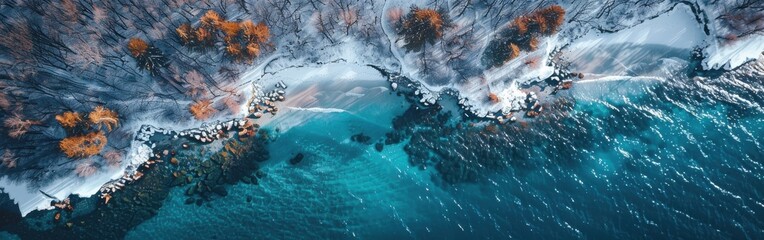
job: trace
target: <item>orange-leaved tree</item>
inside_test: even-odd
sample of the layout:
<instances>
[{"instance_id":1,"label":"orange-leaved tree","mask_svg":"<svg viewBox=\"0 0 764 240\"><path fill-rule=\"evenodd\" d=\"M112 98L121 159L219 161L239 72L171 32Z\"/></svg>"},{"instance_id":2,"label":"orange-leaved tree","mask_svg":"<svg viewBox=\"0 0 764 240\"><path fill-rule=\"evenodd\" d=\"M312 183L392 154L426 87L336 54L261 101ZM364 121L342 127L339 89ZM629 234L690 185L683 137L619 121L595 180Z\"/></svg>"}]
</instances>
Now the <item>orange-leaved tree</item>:
<instances>
[{"instance_id":1,"label":"orange-leaved tree","mask_svg":"<svg viewBox=\"0 0 764 240\"><path fill-rule=\"evenodd\" d=\"M270 36L270 32L268 27L262 22L255 24L250 20L246 20L241 23L241 27L243 34L246 37L245 41L252 43L265 43L269 41Z\"/></svg>"},{"instance_id":2,"label":"orange-leaved tree","mask_svg":"<svg viewBox=\"0 0 764 240\"><path fill-rule=\"evenodd\" d=\"M85 116L81 116L78 112L68 111L58 115L55 117L61 126L67 129L67 136L59 142L59 147L66 156L70 158L83 158L92 156L100 153L101 149L108 143L104 131L111 131L117 126L119 122L117 113L109 109L102 106L98 106Z\"/></svg>"},{"instance_id":3,"label":"orange-leaved tree","mask_svg":"<svg viewBox=\"0 0 764 240\"><path fill-rule=\"evenodd\" d=\"M67 137L60 141L59 146L65 155L70 158L80 158L89 157L98 154L103 148L107 142L105 135L102 131L99 131L81 135Z\"/></svg>"},{"instance_id":4,"label":"orange-leaved tree","mask_svg":"<svg viewBox=\"0 0 764 240\"><path fill-rule=\"evenodd\" d=\"M200 20L202 27L209 28L217 28L221 22L223 18L216 11L212 10L208 10L200 19Z\"/></svg>"},{"instance_id":5,"label":"orange-leaved tree","mask_svg":"<svg viewBox=\"0 0 764 240\"><path fill-rule=\"evenodd\" d=\"M79 113L70 111L68 111L56 116L55 115L55 119L60 123L60 125L66 128L72 128L79 124L82 119Z\"/></svg>"},{"instance_id":6,"label":"orange-leaved tree","mask_svg":"<svg viewBox=\"0 0 764 240\"><path fill-rule=\"evenodd\" d=\"M176 27L176 32L180 40L182 45L187 45L192 44L195 42L196 38L194 35L194 31L190 24L186 23L182 23L177 29Z\"/></svg>"},{"instance_id":7,"label":"orange-leaved tree","mask_svg":"<svg viewBox=\"0 0 764 240\"><path fill-rule=\"evenodd\" d=\"M147 70L153 75L157 75L159 73L159 69L168 65L168 61L163 55L161 51L157 48L148 44L145 40L138 38L132 38L127 42L127 47L131 54L136 60L136 62L139 68Z\"/></svg>"},{"instance_id":8,"label":"orange-leaved tree","mask_svg":"<svg viewBox=\"0 0 764 240\"><path fill-rule=\"evenodd\" d=\"M557 5L552 5L552 6L542 9L537 12L538 15L542 16L545 20L547 27L543 32L546 34L552 34L556 33L562 25L564 21L565 11L561 6Z\"/></svg>"},{"instance_id":9,"label":"orange-leaved tree","mask_svg":"<svg viewBox=\"0 0 764 240\"><path fill-rule=\"evenodd\" d=\"M514 43L510 43L509 46L509 59L513 59L519 56L520 52L520 48L515 44Z\"/></svg>"},{"instance_id":10,"label":"orange-leaved tree","mask_svg":"<svg viewBox=\"0 0 764 240\"><path fill-rule=\"evenodd\" d=\"M117 113L109 109L102 106L97 106L88 114L88 118L90 122L96 126L105 127L110 131L117 126L119 122Z\"/></svg>"},{"instance_id":11,"label":"orange-leaved tree","mask_svg":"<svg viewBox=\"0 0 764 240\"><path fill-rule=\"evenodd\" d=\"M238 43L230 43L225 47L227 55L234 59L238 59L241 58L242 54L241 49L241 45Z\"/></svg>"},{"instance_id":12,"label":"orange-leaved tree","mask_svg":"<svg viewBox=\"0 0 764 240\"><path fill-rule=\"evenodd\" d=\"M214 45L219 32L222 33L225 54L235 61L246 60L251 61L262 53L266 46L272 46L269 41L271 36L269 28L262 22L255 24L252 20L234 21L229 21L213 10L208 10L204 15L200 17L200 26L194 29L187 23L180 26L176 32L182 44L190 48L203 47L204 50Z\"/></svg>"},{"instance_id":13,"label":"orange-leaved tree","mask_svg":"<svg viewBox=\"0 0 764 240\"><path fill-rule=\"evenodd\" d=\"M139 38L131 38L128 42L127 46L133 57L137 58L147 53L149 46L147 42Z\"/></svg>"},{"instance_id":14,"label":"orange-leaved tree","mask_svg":"<svg viewBox=\"0 0 764 240\"><path fill-rule=\"evenodd\" d=\"M192 115L198 120L205 120L212 116L213 114L217 112L217 110L212 107L212 103L211 101L207 99L203 99L194 103L189 106L189 110Z\"/></svg>"},{"instance_id":15,"label":"orange-leaved tree","mask_svg":"<svg viewBox=\"0 0 764 240\"><path fill-rule=\"evenodd\" d=\"M491 42L487 48L482 60L489 67L501 65L505 62L518 57L521 50L528 51L535 51L539 46L539 38L543 36L549 36L557 32L564 22L565 11L561 6L553 5L548 7L540 9L529 14L517 17L508 24L508 27L499 32L498 37Z\"/></svg>"},{"instance_id":16,"label":"orange-leaved tree","mask_svg":"<svg viewBox=\"0 0 764 240\"><path fill-rule=\"evenodd\" d=\"M223 34L224 34L224 41L227 43L231 43L238 35L241 29L239 23L230 21L225 21L220 24L220 29Z\"/></svg>"},{"instance_id":17,"label":"orange-leaved tree","mask_svg":"<svg viewBox=\"0 0 764 240\"><path fill-rule=\"evenodd\" d=\"M247 52L248 55L251 56L255 57L259 56L261 51L260 49L260 45L255 43L249 43L246 48Z\"/></svg>"},{"instance_id":18,"label":"orange-leaved tree","mask_svg":"<svg viewBox=\"0 0 764 240\"><path fill-rule=\"evenodd\" d=\"M445 12L425 8L421 9L415 6L412 6L410 11L407 15L402 23L399 34L402 35L406 43L405 47L409 50L418 51L424 47L426 43L434 44L435 40L439 39L442 37L444 29L449 25L449 20Z\"/></svg>"}]
</instances>

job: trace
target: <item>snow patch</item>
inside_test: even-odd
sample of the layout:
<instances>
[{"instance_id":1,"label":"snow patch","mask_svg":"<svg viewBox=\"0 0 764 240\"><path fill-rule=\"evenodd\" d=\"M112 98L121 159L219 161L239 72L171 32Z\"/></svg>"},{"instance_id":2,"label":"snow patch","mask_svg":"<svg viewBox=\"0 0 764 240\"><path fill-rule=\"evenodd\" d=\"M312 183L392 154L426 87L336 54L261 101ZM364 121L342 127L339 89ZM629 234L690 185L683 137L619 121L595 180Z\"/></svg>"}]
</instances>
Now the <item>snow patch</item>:
<instances>
[{"instance_id":1,"label":"snow patch","mask_svg":"<svg viewBox=\"0 0 764 240\"><path fill-rule=\"evenodd\" d=\"M704 49L704 56L706 56L703 62L703 68L707 70L712 69L723 69L728 70L736 68L747 62L755 60L764 53L764 36L758 35L753 35L745 38L740 39L728 44L719 43L718 40L713 44Z\"/></svg>"}]
</instances>

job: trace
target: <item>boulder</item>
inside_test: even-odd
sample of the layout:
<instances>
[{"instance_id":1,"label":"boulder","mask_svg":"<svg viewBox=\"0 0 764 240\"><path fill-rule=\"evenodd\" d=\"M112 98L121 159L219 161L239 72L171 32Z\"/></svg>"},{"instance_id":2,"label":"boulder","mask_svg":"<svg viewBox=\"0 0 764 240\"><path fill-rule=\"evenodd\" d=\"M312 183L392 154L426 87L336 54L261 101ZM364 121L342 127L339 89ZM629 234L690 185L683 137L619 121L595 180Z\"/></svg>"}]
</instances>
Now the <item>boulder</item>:
<instances>
[{"instance_id":1,"label":"boulder","mask_svg":"<svg viewBox=\"0 0 764 240\"><path fill-rule=\"evenodd\" d=\"M193 198L188 198L183 202L188 205L189 204L193 204L195 201L195 199Z\"/></svg>"}]
</instances>

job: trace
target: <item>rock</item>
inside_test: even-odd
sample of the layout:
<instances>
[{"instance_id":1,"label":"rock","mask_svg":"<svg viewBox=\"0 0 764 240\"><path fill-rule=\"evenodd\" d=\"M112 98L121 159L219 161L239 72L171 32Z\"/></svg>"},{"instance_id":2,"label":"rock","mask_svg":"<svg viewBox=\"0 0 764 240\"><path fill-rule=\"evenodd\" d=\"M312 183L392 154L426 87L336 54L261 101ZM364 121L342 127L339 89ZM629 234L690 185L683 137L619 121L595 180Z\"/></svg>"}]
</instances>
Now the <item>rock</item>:
<instances>
[{"instance_id":1,"label":"rock","mask_svg":"<svg viewBox=\"0 0 764 240\"><path fill-rule=\"evenodd\" d=\"M61 214L60 212L56 212L56 214L54 216L54 220L55 222L59 222L61 218Z\"/></svg>"},{"instance_id":2,"label":"rock","mask_svg":"<svg viewBox=\"0 0 764 240\"><path fill-rule=\"evenodd\" d=\"M220 178L222 174L222 170L218 168L215 168L207 175L206 180L215 181L216 181Z\"/></svg>"},{"instance_id":3,"label":"rock","mask_svg":"<svg viewBox=\"0 0 764 240\"><path fill-rule=\"evenodd\" d=\"M256 177L260 179L261 179L267 176L267 174L261 170L258 170L255 174Z\"/></svg>"},{"instance_id":4,"label":"rock","mask_svg":"<svg viewBox=\"0 0 764 240\"><path fill-rule=\"evenodd\" d=\"M195 202L194 198L187 198L184 203L188 205L189 204L193 204Z\"/></svg>"},{"instance_id":5,"label":"rock","mask_svg":"<svg viewBox=\"0 0 764 240\"><path fill-rule=\"evenodd\" d=\"M188 188L186 192L186 195L190 196L194 195L196 191L196 187L194 186L192 186Z\"/></svg>"},{"instance_id":6,"label":"rock","mask_svg":"<svg viewBox=\"0 0 764 240\"><path fill-rule=\"evenodd\" d=\"M245 176L241 178L241 180L243 183L250 184L252 183L252 179L248 176Z\"/></svg>"},{"instance_id":7,"label":"rock","mask_svg":"<svg viewBox=\"0 0 764 240\"><path fill-rule=\"evenodd\" d=\"M212 161L204 161L202 164L203 167L208 168L212 167Z\"/></svg>"},{"instance_id":8,"label":"rock","mask_svg":"<svg viewBox=\"0 0 764 240\"><path fill-rule=\"evenodd\" d=\"M67 222L66 225L68 228L72 228L73 227L73 223L71 222Z\"/></svg>"},{"instance_id":9,"label":"rock","mask_svg":"<svg viewBox=\"0 0 764 240\"><path fill-rule=\"evenodd\" d=\"M174 165L178 165L179 163L180 162L176 159L178 158L173 157L170 159L170 163Z\"/></svg>"},{"instance_id":10,"label":"rock","mask_svg":"<svg viewBox=\"0 0 764 240\"><path fill-rule=\"evenodd\" d=\"M371 137L367 136L362 133L359 133L351 136L351 140L357 142L364 144L369 144L369 142L371 139Z\"/></svg>"},{"instance_id":11,"label":"rock","mask_svg":"<svg viewBox=\"0 0 764 240\"><path fill-rule=\"evenodd\" d=\"M198 199L197 198L196 203L197 206L201 206L203 204L203 200L202 199Z\"/></svg>"},{"instance_id":12,"label":"rock","mask_svg":"<svg viewBox=\"0 0 764 240\"><path fill-rule=\"evenodd\" d=\"M246 199L246 200L248 203L252 201L252 197L251 196L247 196Z\"/></svg>"},{"instance_id":13,"label":"rock","mask_svg":"<svg viewBox=\"0 0 764 240\"><path fill-rule=\"evenodd\" d=\"M381 152L383 150L384 146L384 144L380 143L376 143L375 145L375 149L379 152Z\"/></svg>"},{"instance_id":14,"label":"rock","mask_svg":"<svg viewBox=\"0 0 764 240\"><path fill-rule=\"evenodd\" d=\"M289 161L290 164L295 165L299 163L303 160L304 156L302 153L298 153L298 154L291 158Z\"/></svg>"},{"instance_id":15,"label":"rock","mask_svg":"<svg viewBox=\"0 0 764 240\"><path fill-rule=\"evenodd\" d=\"M227 196L227 189L226 191L225 187L219 185L214 188L213 191L214 192L219 195L222 196Z\"/></svg>"}]
</instances>

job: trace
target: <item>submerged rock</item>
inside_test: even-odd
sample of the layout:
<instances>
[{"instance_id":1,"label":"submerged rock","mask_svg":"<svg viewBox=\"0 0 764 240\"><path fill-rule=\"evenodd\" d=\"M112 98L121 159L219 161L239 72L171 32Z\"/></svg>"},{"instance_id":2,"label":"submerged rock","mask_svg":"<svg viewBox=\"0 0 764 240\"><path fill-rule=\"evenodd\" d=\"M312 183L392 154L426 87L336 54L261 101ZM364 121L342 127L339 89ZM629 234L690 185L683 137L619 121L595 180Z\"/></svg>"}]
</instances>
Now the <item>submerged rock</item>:
<instances>
[{"instance_id":1,"label":"submerged rock","mask_svg":"<svg viewBox=\"0 0 764 240\"><path fill-rule=\"evenodd\" d=\"M375 145L375 149L379 152L381 152L383 150L384 146L384 144L380 143L376 143Z\"/></svg>"},{"instance_id":2,"label":"submerged rock","mask_svg":"<svg viewBox=\"0 0 764 240\"><path fill-rule=\"evenodd\" d=\"M295 165L299 163L303 160L304 156L302 153L298 153L298 154L291 158L289 161L290 164Z\"/></svg>"},{"instance_id":3,"label":"submerged rock","mask_svg":"<svg viewBox=\"0 0 764 240\"><path fill-rule=\"evenodd\" d=\"M252 183L252 179L248 176L243 176L241 180L243 183L250 184Z\"/></svg>"},{"instance_id":4,"label":"submerged rock","mask_svg":"<svg viewBox=\"0 0 764 240\"><path fill-rule=\"evenodd\" d=\"M213 190L213 192L219 195L224 197L228 195L228 193L224 186L216 186Z\"/></svg>"},{"instance_id":5,"label":"submerged rock","mask_svg":"<svg viewBox=\"0 0 764 240\"><path fill-rule=\"evenodd\" d=\"M267 174L261 170L258 170L255 174L257 178L261 179L267 176Z\"/></svg>"},{"instance_id":6,"label":"submerged rock","mask_svg":"<svg viewBox=\"0 0 764 240\"><path fill-rule=\"evenodd\" d=\"M351 135L351 140L360 143L365 144L369 144L371 137L367 136L362 133L359 133L352 136Z\"/></svg>"}]
</instances>

